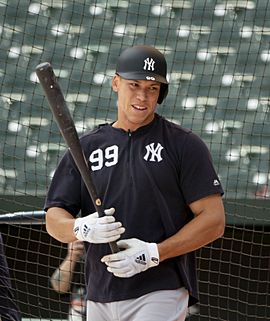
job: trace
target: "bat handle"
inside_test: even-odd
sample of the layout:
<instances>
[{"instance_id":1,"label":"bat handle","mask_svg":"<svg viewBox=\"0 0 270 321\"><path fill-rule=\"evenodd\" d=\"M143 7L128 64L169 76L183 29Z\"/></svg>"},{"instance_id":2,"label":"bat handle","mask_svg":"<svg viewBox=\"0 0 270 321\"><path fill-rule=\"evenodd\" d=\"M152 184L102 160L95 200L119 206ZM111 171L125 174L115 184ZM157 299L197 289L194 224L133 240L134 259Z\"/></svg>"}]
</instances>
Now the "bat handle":
<instances>
[{"instance_id":1,"label":"bat handle","mask_svg":"<svg viewBox=\"0 0 270 321\"><path fill-rule=\"evenodd\" d=\"M109 245L112 253L118 253L120 251L118 247L116 242L110 242Z\"/></svg>"}]
</instances>

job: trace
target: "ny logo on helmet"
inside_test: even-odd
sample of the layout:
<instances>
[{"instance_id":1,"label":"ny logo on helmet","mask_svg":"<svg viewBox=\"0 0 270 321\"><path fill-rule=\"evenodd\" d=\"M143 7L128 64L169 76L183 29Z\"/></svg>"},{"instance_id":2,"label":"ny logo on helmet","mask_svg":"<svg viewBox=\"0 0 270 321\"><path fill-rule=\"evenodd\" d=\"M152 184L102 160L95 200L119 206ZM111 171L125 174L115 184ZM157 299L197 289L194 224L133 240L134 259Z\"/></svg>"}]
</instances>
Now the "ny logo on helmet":
<instances>
[{"instance_id":1,"label":"ny logo on helmet","mask_svg":"<svg viewBox=\"0 0 270 321\"><path fill-rule=\"evenodd\" d=\"M154 71L154 66L155 62L152 57L151 60L148 56L148 58L144 60L144 65L143 69L146 70L150 71Z\"/></svg>"}]
</instances>

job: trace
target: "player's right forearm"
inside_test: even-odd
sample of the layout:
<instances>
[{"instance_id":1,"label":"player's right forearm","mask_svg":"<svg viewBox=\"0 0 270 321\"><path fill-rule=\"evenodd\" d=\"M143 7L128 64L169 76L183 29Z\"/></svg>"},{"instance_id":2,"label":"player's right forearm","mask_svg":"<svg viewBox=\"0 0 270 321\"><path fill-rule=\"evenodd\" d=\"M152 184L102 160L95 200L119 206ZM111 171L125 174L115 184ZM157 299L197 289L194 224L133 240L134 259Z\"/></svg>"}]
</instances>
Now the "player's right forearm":
<instances>
[{"instance_id":1,"label":"player's right forearm","mask_svg":"<svg viewBox=\"0 0 270 321\"><path fill-rule=\"evenodd\" d=\"M65 210L61 208L55 207L49 208L46 214L46 228L48 233L53 237L59 241L64 243L68 243L72 242L76 240L76 238L73 232L74 223L75 219L74 218L70 213Z\"/></svg>"}]
</instances>

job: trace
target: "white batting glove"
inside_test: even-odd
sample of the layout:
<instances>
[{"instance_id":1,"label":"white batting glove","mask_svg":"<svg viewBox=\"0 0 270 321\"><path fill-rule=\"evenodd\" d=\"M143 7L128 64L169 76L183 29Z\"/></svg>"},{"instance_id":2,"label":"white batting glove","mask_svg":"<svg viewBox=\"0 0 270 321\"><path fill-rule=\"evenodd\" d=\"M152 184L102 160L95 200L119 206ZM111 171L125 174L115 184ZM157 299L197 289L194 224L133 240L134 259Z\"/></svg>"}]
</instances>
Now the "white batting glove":
<instances>
[{"instance_id":1,"label":"white batting glove","mask_svg":"<svg viewBox=\"0 0 270 321\"><path fill-rule=\"evenodd\" d=\"M107 265L107 270L112 273L117 277L126 278L131 277L152 267L159 266L159 255L158 248L156 243L149 243L133 238L134 239L121 240L117 242L120 252L104 256L101 261Z\"/></svg>"},{"instance_id":2,"label":"white batting glove","mask_svg":"<svg viewBox=\"0 0 270 321\"><path fill-rule=\"evenodd\" d=\"M97 212L81 218L77 218L75 221L73 230L75 235L78 240L85 241L92 243L106 243L115 241L120 238L121 234L124 233L125 229L120 222L115 222L115 218L113 215L115 211L114 207L104 211L106 215L102 217L99 217Z\"/></svg>"}]
</instances>

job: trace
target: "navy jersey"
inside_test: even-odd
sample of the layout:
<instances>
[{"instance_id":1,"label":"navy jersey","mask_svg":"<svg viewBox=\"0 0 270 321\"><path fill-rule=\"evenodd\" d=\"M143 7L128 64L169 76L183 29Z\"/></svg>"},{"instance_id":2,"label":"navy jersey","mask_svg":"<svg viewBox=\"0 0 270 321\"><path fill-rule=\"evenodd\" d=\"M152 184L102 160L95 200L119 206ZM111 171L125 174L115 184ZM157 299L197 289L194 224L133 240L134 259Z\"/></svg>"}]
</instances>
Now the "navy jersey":
<instances>
[{"instance_id":1,"label":"navy jersey","mask_svg":"<svg viewBox=\"0 0 270 321\"><path fill-rule=\"evenodd\" d=\"M173 235L194 217L188 205L193 202L209 195L223 192L219 179L214 169L209 151L201 139L190 131L168 121L156 114L154 120L149 124L131 133L115 128L108 124L103 125L81 137L81 144L92 171L92 177L105 208L114 207L116 220L121 221L126 230L122 237L124 239L134 237L145 241L158 243ZM104 255L110 252L109 246L105 244L87 244L86 270L87 294L87 299L99 302L109 302L134 298L156 290L176 289L184 285L190 292L190 304L195 303L197 299L197 285L195 261L195 254L191 253L175 258L166 260L156 267L145 271L130 278L119 278L108 272L105 265L99 261ZM74 162L68 151L61 161L56 171L49 190L45 206L45 210L53 206L65 208L75 217L80 210L83 216L95 212L94 207Z\"/></svg>"},{"instance_id":2,"label":"navy jersey","mask_svg":"<svg viewBox=\"0 0 270 321\"><path fill-rule=\"evenodd\" d=\"M17 321L21 320L21 314L17 306L14 302L14 300L10 278L8 267L4 251L3 243L1 233L0 235L0 320L5 321Z\"/></svg>"}]
</instances>

